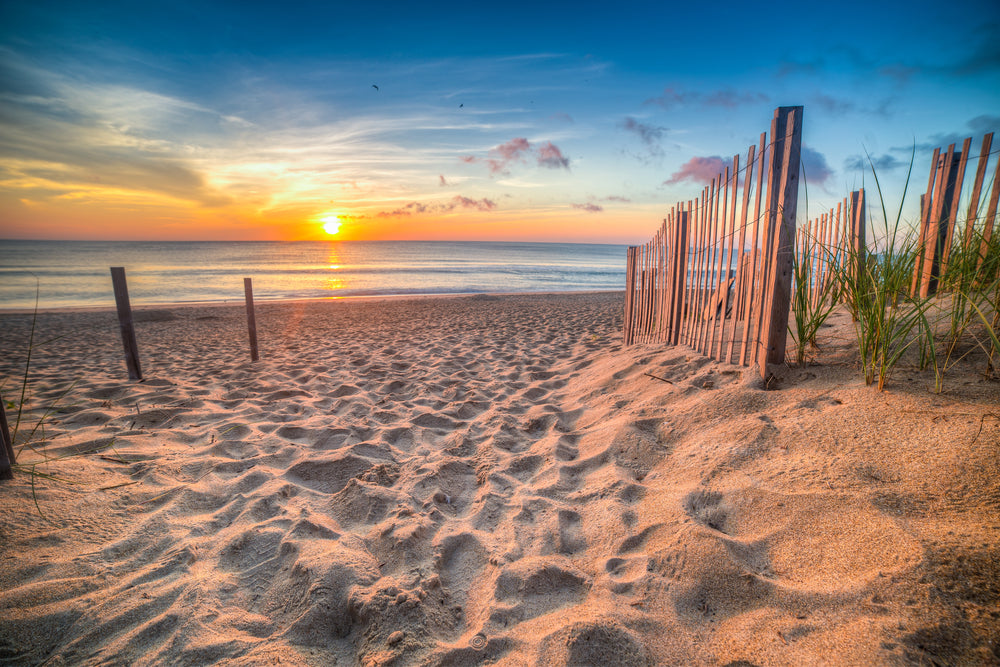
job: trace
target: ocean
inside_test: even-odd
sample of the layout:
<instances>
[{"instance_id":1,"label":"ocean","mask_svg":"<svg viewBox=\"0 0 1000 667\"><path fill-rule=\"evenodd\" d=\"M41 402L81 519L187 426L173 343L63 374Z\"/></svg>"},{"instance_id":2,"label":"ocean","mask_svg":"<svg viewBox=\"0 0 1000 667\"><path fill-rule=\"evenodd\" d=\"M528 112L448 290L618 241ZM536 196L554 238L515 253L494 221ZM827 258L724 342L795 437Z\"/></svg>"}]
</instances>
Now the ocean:
<instances>
[{"instance_id":1,"label":"ocean","mask_svg":"<svg viewBox=\"0 0 1000 667\"><path fill-rule=\"evenodd\" d=\"M282 242L105 242L0 240L0 308L34 308L37 294L39 308L114 306L109 266L125 266L131 303L135 306L174 303L243 301L243 277L253 278L254 300L374 296L620 290L625 288L625 245L489 242L384 241Z\"/></svg>"}]
</instances>

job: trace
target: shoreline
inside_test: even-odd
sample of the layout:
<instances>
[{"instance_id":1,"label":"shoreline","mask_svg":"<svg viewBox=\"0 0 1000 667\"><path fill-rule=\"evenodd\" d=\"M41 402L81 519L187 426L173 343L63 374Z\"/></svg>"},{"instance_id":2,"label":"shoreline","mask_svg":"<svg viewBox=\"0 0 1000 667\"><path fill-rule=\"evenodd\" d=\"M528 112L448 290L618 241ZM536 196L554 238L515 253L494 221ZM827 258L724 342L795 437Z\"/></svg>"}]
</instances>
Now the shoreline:
<instances>
[{"instance_id":1,"label":"shoreline","mask_svg":"<svg viewBox=\"0 0 1000 667\"><path fill-rule=\"evenodd\" d=\"M443 293L361 295L337 297L307 298L286 298L264 299L254 297L254 305L293 303L308 303L370 301L387 301L460 298L474 298L482 296L545 296L620 293L624 294L625 289L612 289L560 290L553 291L517 292L500 291L494 292L465 292ZM5 308L0 305L0 315L29 315L35 312L50 314L86 312L116 312L116 306L112 304L105 306L66 306L30 308ZM234 299L226 301L204 301L131 304L133 312L174 308L234 307L245 305L245 299Z\"/></svg>"}]
</instances>

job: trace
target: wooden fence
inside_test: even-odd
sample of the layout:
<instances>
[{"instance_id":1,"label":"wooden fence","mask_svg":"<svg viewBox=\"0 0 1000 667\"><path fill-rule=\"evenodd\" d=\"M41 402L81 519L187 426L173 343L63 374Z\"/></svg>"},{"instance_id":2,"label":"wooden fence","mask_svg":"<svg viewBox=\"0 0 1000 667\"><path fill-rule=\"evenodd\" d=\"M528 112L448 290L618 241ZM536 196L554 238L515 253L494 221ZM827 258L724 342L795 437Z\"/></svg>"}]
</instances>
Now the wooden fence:
<instances>
[{"instance_id":1,"label":"wooden fence","mask_svg":"<svg viewBox=\"0 0 1000 667\"><path fill-rule=\"evenodd\" d=\"M624 329L625 344L658 342L684 345L715 359L744 365L759 364L762 377L769 377L768 365L784 362L791 289L803 111L802 107L779 107L774 113L768 142L766 133L761 134L759 147L749 146L745 168L741 170L739 156L703 190L700 199L675 204L653 239L644 245L628 248Z\"/></svg>"},{"instance_id":2,"label":"wooden fence","mask_svg":"<svg viewBox=\"0 0 1000 667\"><path fill-rule=\"evenodd\" d=\"M965 172L969 161L972 137L964 139L962 150L957 152L953 143L943 153L939 147L934 150L926 194L921 196L921 209L919 245L920 253L915 264L911 285L911 295L927 298L936 292L938 279L945 274L951 254ZM984 218L979 217L980 199L992 146L993 132L984 136L978 158L978 165L965 221L965 230L961 234L963 250L970 251L978 239L980 246L980 263L985 256L992 237L1000 191L1000 160L997 161L989 203ZM982 220L981 232L977 240L974 230Z\"/></svg>"}]
</instances>

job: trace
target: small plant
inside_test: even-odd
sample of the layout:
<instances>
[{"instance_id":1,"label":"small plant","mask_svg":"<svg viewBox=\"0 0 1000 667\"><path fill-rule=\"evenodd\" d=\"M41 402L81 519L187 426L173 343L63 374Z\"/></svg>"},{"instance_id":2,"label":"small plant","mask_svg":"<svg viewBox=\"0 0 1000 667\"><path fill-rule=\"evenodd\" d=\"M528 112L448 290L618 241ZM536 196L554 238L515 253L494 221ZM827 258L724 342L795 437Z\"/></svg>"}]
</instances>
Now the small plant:
<instances>
[{"instance_id":1,"label":"small plant","mask_svg":"<svg viewBox=\"0 0 1000 667\"><path fill-rule=\"evenodd\" d=\"M1000 241L984 237L983 230L972 228L967 241L953 244L945 271L938 283L940 311L938 320L947 326L942 353L943 358L939 362L942 372L977 351L981 351L986 358L986 377L992 376L994 356L997 350L997 338L1000 313L997 309L998 296L1000 296ZM936 390L941 391L942 385L940 375ZM975 221L966 221L971 225Z\"/></svg>"},{"instance_id":2,"label":"small plant","mask_svg":"<svg viewBox=\"0 0 1000 667\"><path fill-rule=\"evenodd\" d=\"M880 392L904 353L913 345L927 343L937 371L933 337L926 315L929 300L909 296L909 285L918 248L913 233L900 233L900 223L903 204L902 199L894 222L890 224L877 174L869 159L881 203L883 246L874 241L871 248L846 248L843 262L835 266L838 281L855 318L855 330L866 384L876 384ZM913 164L913 155L904 187L903 200L908 186Z\"/></svg>"},{"instance_id":3,"label":"small plant","mask_svg":"<svg viewBox=\"0 0 1000 667\"><path fill-rule=\"evenodd\" d=\"M816 275L815 266L819 257L829 253L829 249L804 233L800 238L801 246L793 255L793 267L792 322L788 329L796 345L796 362L800 365L805 363L806 352L809 347L816 348L816 335L837 304L838 285L835 280L830 279L832 274Z\"/></svg>"}]
</instances>

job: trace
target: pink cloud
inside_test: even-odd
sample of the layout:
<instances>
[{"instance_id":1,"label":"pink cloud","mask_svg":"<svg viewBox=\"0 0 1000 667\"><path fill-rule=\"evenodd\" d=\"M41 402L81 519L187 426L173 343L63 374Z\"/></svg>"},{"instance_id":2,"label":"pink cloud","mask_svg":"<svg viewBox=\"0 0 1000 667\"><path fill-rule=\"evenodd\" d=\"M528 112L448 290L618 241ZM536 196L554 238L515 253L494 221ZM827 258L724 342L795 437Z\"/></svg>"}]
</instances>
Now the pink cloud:
<instances>
[{"instance_id":1,"label":"pink cloud","mask_svg":"<svg viewBox=\"0 0 1000 667\"><path fill-rule=\"evenodd\" d=\"M495 202L487 198L476 200L456 194L450 201L427 204L419 202L410 202L400 208L390 211L377 212L376 217L396 217L427 213L441 213L453 211L457 208L474 209L480 211L493 211L497 206Z\"/></svg>"},{"instance_id":2,"label":"pink cloud","mask_svg":"<svg viewBox=\"0 0 1000 667\"><path fill-rule=\"evenodd\" d=\"M590 203L580 204L576 203L572 203L571 206L572 208L584 210L588 212L601 212L604 210L602 206L596 204Z\"/></svg>"},{"instance_id":3,"label":"pink cloud","mask_svg":"<svg viewBox=\"0 0 1000 667\"><path fill-rule=\"evenodd\" d=\"M448 206L443 210L451 210L457 207L466 208L474 208L480 211L488 211L496 209L496 203L486 198L479 200L475 200L462 196L455 195Z\"/></svg>"},{"instance_id":4,"label":"pink cloud","mask_svg":"<svg viewBox=\"0 0 1000 667\"><path fill-rule=\"evenodd\" d=\"M722 158L718 156L694 157L687 162L664 183L668 185L686 181L691 181L703 183L708 183L717 176L724 171L726 164Z\"/></svg>"},{"instance_id":5,"label":"pink cloud","mask_svg":"<svg viewBox=\"0 0 1000 667\"><path fill-rule=\"evenodd\" d=\"M488 166L491 175L502 174L508 174L510 165L519 162L525 162L528 156L534 154L539 166L556 169L562 168L569 169L569 159L564 156L559 148L550 142L546 142L536 149L532 147L527 138L519 137L489 149L486 159L473 156L464 156L460 158L463 162L470 164L484 161Z\"/></svg>"},{"instance_id":6,"label":"pink cloud","mask_svg":"<svg viewBox=\"0 0 1000 667\"><path fill-rule=\"evenodd\" d=\"M443 175L439 175L439 185L443 187L447 186L448 184L444 176Z\"/></svg>"},{"instance_id":7,"label":"pink cloud","mask_svg":"<svg viewBox=\"0 0 1000 667\"><path fill-rule=\"evenodd\" d=\"M523 138L515 138L505 143L490 149L489 156L486 161L489 166L491 174L503 173L507 173L507 168L510 163L524 160L524 154L530 151L530 144L527 139Z\"/></svg>"},{"instance_id":8,"label":"pink cloud","mask_svg":"<svg viewBox=\"0 0 1000 667\"><path fill-rule=\"evenodd\" d=\"M563 156L559 148L550 142L547 142L538 149L538 156L537 158L539 166L556 169L562 168L569 169L569 159Z\"/></svg>"}]
</instances>

